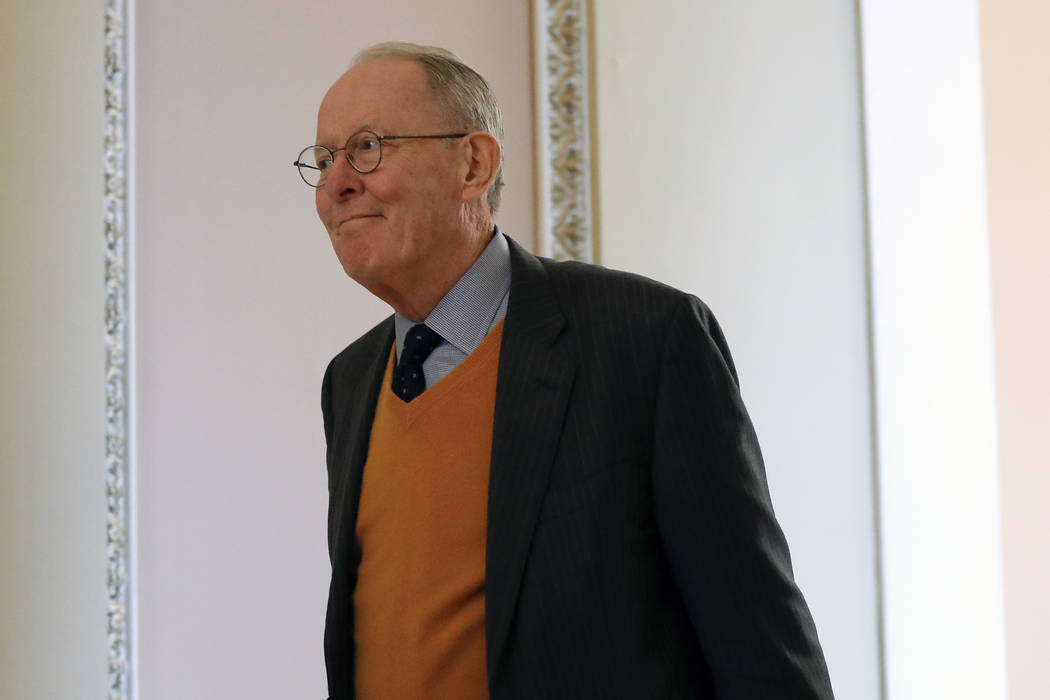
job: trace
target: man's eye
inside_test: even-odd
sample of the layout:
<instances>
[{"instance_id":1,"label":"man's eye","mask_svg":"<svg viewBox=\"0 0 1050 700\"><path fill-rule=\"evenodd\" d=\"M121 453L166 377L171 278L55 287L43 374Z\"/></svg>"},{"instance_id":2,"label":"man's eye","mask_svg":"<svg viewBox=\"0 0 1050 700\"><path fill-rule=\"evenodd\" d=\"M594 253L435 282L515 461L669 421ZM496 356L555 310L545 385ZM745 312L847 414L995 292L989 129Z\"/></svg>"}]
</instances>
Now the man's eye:
<instances>
[{"instance_id":1,"label":"man's eye","mask_svg":"<svg viewBox=\"0 0 1050 700\"><path fill-rule=\"evenodd\" d=\"M378 147L378 141L373 138L364 138L359 141L357 145L356 150L360 151L365 152L373 150Z\"/></svg>"},{"instance_id":2,"label":"man's eye","mask_svg":"<svg viewBox=\"0 0 1050 700\"><path fill-rule=\"evenodd\" d=\"M333 164L333 160L329 157L324 158L319 158L317 161L317 168L323 172L329 168Z\"/></svg>"}]
</instances>

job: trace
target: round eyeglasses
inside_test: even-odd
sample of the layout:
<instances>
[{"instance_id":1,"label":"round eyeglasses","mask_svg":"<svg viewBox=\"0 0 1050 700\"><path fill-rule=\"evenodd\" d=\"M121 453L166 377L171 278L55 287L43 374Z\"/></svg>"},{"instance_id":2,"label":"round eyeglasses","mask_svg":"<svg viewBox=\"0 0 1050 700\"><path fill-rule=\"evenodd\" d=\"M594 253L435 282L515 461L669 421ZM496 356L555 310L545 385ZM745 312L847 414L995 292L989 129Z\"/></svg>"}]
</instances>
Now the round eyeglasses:
<instances>
[{"instance_id":1,"label":"round eyeglasses","mask_svg":"<svg viewBox=\"0 0 1050 700\"><path fill-rule=\"evenodd\" d=\"M313 187L320 187L325 183L327 175L335 162L335 154L343 150L349 163L358 173L365 174L370 173L377 169L381 161L384 141L411 139L438 139L459 138L469 135L465 133L422 135L393 135L381 136L369 130L362 130L350 136L343 148L333 150L321 145L315 145L305 148L293 163L297 168L304 182Z\"/></svg>"}]
</instances>

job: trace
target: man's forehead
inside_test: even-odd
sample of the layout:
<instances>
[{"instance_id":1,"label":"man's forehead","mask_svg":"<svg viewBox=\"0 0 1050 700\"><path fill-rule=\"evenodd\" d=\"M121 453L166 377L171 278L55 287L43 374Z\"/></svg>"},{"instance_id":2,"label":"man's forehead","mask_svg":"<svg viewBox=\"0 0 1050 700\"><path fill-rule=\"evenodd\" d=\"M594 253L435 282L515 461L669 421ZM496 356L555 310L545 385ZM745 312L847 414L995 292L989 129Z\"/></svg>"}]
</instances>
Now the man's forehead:
<instances>
[{"instance_id":1,"label":"man's forehead","mask_svg":"<svg viewBox=\"0 0 1050 700\"><path fill-rule=\"evenodd\" d=\"M332 86L323 99L318 112L318 136L344 137L355 131L365 128L374 128L386 121L427 110L432 103L425 72L418 63L404 59L376 59L353 67L344 73Z\"/></svg>"}]
</instances>

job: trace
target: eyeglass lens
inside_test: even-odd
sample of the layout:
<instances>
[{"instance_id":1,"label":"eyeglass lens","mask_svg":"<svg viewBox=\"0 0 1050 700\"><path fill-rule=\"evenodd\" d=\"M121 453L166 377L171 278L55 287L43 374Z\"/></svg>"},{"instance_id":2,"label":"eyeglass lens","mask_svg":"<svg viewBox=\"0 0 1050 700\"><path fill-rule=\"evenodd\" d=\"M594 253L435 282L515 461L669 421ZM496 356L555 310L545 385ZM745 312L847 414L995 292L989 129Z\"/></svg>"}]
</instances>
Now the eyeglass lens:
<instances>
[{"instance_id":1,"label":"eyeglass lens","mask_svg":"<svg viewBox=\"0 0 1050 700\"><path fill-rule=\"evenodd\" d=\"M362 131L351 135L345 146L345 153L354 169L364 174L371 172L377 168L381 159L381 138L371 131ZM328 172L334 164L335 155L325 146L311 146L301 152L296 164L303 179L311 186L318 187L324 183Z\"/></svg>"}]
</instances>

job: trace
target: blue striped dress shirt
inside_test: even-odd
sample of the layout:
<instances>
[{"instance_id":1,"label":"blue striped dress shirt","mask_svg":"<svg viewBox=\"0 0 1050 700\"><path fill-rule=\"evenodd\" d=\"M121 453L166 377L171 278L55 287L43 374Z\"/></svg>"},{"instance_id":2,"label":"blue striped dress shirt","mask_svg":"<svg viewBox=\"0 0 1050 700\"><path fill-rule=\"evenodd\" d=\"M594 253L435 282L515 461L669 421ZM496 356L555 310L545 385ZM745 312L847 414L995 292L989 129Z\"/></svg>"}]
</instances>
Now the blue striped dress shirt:
<instances>
[{"instance_id":1,"label":"blue striped dress shirt","mask_svg":"<svg viewBox=\"0 0 1050 700\"><path fill-rule=\"evenodd\" d=\"M426 386L431 387L447 375L474 350L506 314L509 298L511 271L509 246L497 227L491 240L478 258L434 308L424 321L427 326L442 336L444 340L423 363ZM408 330L417 323L395 312L395 335L397 358L399 359Z\"/></svg>"}]
</instances>

